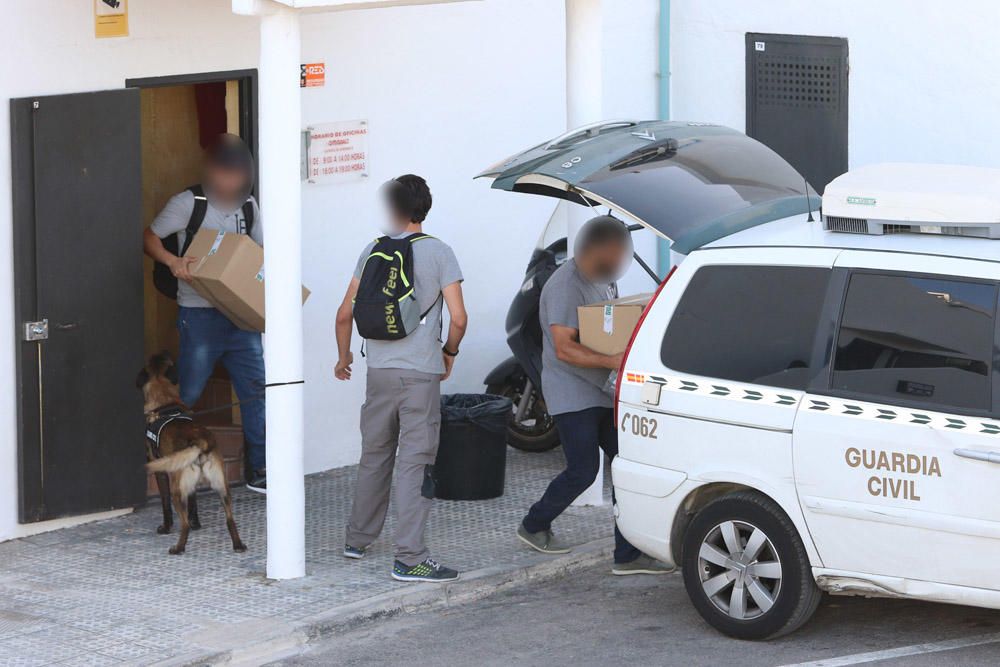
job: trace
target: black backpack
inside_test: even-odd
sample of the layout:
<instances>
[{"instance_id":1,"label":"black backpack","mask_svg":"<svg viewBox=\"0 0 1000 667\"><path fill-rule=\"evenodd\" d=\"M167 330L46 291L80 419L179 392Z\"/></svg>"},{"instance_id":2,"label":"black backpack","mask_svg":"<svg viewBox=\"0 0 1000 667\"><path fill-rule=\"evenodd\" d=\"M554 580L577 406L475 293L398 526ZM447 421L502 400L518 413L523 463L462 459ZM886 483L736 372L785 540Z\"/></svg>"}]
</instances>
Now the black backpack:
<instances>
[{"instance_id":1,"label":"black backpack","mask_svg":"<svg viewBox=\"0 0 1000 667\"><path fill-rule=\"evenodd\" d=\"M353 315L360 334L364 339L389 341L402 339L412 333L435 305L440 297L425 311L420 312L415 295L414 274L413 243L432 237L421 232L397 240L387 236L377 239L363 267L358 290L354 303Z\"/></svg>"},{"instance_id":2,"label":"black backpack","mask_svg":"<svg viewBox=\"0 0 1000 667\"><path fill-rule=\"evenodd\" d=\"M175 255L182 256L186 253L195 235L203 223L207 210L208 200L201 185L195 185L186 189L194 195L194 207L185 230L185 239L183 247L179 249L178 234L172 234L161 240L165 249ZM177 280L167 265L156 261L153 268L153 283L157 290L168 298L176 300L178 285ZM250 235L254 222L254 209L252 201L249 197L242 207L245 223L245 234Z\"/></svg>"}]
</instances>

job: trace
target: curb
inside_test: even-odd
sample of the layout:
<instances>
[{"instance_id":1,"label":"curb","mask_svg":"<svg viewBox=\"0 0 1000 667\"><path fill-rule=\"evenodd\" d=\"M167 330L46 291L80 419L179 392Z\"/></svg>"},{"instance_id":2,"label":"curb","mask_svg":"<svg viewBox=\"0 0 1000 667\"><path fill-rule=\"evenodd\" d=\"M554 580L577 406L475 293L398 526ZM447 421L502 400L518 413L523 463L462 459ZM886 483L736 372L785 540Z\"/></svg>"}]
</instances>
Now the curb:
<instances>
[{"instance_id":1,"label":"curb","mask_svg":"<svg viewBox=\"0 0 1000 667\"><path fill-rule=\"evenodd\" d=\"M610 558L613 550L613 540L610 536L574 547L570 553L556 557L534 554L514 566L496 566L463 573L458 581L446 585L421 584L400 592L392 591L307 617L293 625L279 622L269 625L269 631L258 634L256 640L242 641L239 648L177 656L155 663L153 667L206 667L210 665L227 665L231 667L251 666L297 654L309 643L327 638L339 632L348 631L368 623L404 614L473 602L528 583L550 580L591 566Z\"/></svg>"}]
</instances>

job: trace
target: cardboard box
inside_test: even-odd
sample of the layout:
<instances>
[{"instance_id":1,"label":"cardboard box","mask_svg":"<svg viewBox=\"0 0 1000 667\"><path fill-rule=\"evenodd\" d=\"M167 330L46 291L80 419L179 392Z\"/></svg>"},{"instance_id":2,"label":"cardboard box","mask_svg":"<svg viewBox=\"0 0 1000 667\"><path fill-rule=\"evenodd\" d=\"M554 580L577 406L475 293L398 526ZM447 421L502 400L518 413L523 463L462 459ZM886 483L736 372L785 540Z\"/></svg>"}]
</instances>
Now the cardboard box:
<instances>
[{"instance_id":1,"label":"cardboard box","mask_svg":"<svg viewBox=\"0 0 1000 667\"><path fill-rule=\"evenodd\" d=\"M647 303L652 299L652 294L646 293L578 307L580 341L582 345L602 354L613 355L623 353Z\"/></svg>"},{"instance_id":2,"label":"cardboard box","mask_svg":"<svg viewBox=\"0 0 1000 667\"><path fill-rule=\"evenodd\" d=\"M265 331L264 263L263 249L246 235L225 233L203 227L195 236L186 254L199 259L192 268L192 285L197 292L241 329L252 331ZM310 292L303 287L303 303Z\"/></svg>"}]
</instances>

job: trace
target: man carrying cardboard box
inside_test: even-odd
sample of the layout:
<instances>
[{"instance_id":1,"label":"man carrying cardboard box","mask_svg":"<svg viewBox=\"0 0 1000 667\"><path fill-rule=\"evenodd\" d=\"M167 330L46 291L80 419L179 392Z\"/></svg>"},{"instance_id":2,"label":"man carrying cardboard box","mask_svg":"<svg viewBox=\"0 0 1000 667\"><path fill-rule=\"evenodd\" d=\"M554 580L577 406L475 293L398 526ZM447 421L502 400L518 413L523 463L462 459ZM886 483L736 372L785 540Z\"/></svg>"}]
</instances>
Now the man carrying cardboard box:
<instances>
[{"instance_id":1,"label":"man carrying cardboard box","mask_svg":"<svg viewBox=\"0 0 1000 667\"><path fill-rule=\"evenodd\" d=\"M241 404L241 414L251 476L246 486L252 491L266 493L265 420L264 385L265 373L260 332L242 330L197 293L190 283L192 267L200 258L186 255L186 251L199 227L246 235L262 247L263 237L259 208L251 193L255 173L253 157L245 143L236 135L222 134L206 153L203 183L173 196L144 234L144 250L158 265L153 275L157 288L167 296L175 296L179 304L178 321L180 340L178 367L181 398L187 406L194 405L201 395L217 361L221 361L227 370Z\"/></svg>"},{"instance_id":2,"label":"man carrying cardboard box","mask_svg":"<svg viewBox=\"0 0 1000 667\"><path fill-rule=\"evenodd\" d=\"M623 353L609 354L597 352L581 344L578 307L617 297L616 280L626 271L631 257L631 240L627 228L618 220L608 215L591 219L580 229L574 248L574 256L552 274L541 292L539 319L543 333L542 384L548 408L556 424L566 459L566 469L551 482L540 500L533 505L517 530L518 538L536 551L549 554L567 553L571 549L554 536L550 525L577 497L593 484L598 474L602 450L612 460L618 453L617 426L614 418L612 398L604 389L611 371L619 369ZM616 527L613 574L660 574L670 571L666 565L643 554L626 540Z\"/></svg>"}]
</instances>

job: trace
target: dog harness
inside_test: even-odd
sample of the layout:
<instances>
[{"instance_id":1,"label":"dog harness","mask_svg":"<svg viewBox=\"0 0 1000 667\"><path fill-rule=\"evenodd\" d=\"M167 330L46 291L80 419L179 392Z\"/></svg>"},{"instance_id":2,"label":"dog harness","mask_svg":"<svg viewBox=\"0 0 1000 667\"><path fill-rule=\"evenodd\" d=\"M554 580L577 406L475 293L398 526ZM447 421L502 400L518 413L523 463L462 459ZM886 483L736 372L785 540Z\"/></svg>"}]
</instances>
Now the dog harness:
<instances>
[{"instance_id":1,"label":"dog harness","mask_svg":"<svg viewBox=\"0 0 1000 667\"><path fill-rule=\"evenodd\" d=\"M160 435L164 427L175 420L194 421L185 406L179 404L172 406L166 406L155 411L157 415L156 419L146 425L146 438L155 456L159 458L159 445Z\"/></svg>"}]
</instances>

